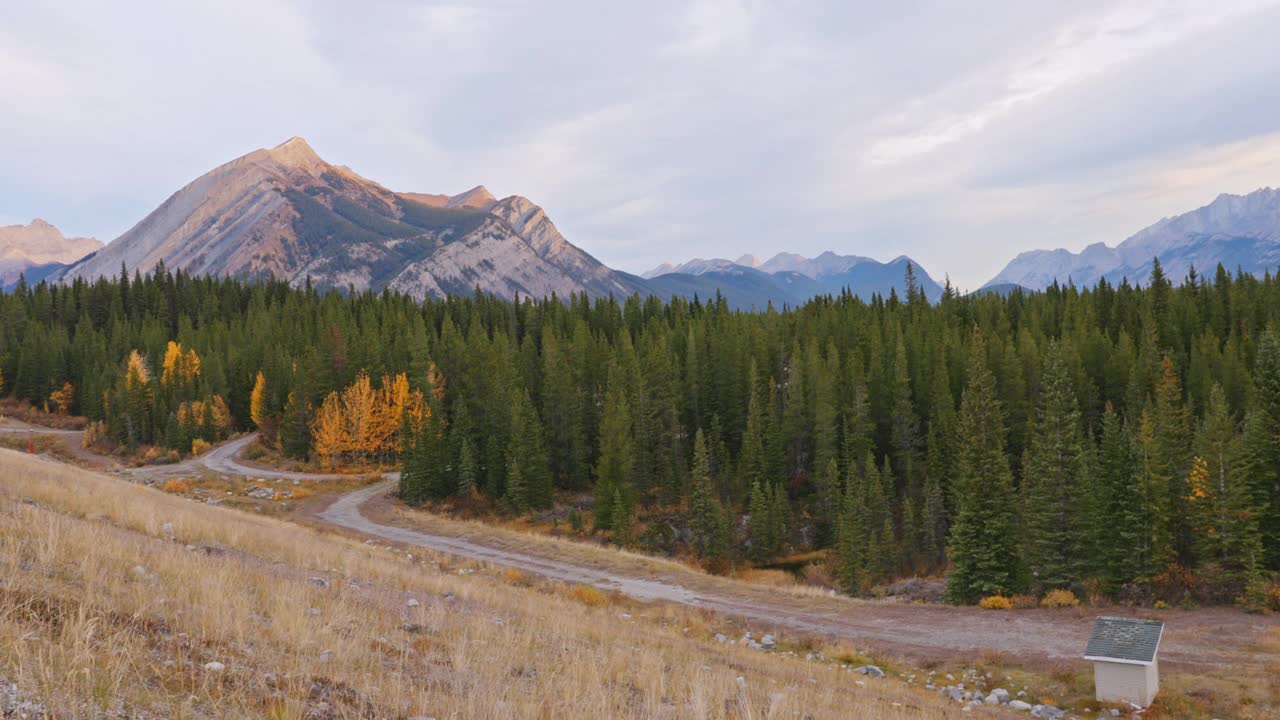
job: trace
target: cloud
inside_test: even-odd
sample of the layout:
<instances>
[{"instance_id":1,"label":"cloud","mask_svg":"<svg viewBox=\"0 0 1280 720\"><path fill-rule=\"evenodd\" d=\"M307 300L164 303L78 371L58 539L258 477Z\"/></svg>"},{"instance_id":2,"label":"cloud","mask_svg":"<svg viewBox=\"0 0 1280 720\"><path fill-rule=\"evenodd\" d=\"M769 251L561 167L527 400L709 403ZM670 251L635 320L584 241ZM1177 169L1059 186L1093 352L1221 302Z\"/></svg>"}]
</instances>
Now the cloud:
<instances>
[{"instance_id":1,"label":"cloud","mask_svg":"<svg viewBox=\"0 0 1280 720\"><path fill-rule=\"evenodd\" d=\"M0 38L0 218L47 217L71 234L113 238L198 174L241 154L302 134L327 158L395 189L451 193L482 183L498 194L523 194L542 204L567 237L606 262L631 272L685 258L832 250L888 258L908 253L938 278L949 272L961 287L978 287L1021 249L1119 240L1151 221L1255 184L1275 184L1280 98L1273 92L1280 61L1273 49L1280 11L1268 3L1024 3L996 0L967 4L928 0L897 4L755 0L663 0L642 4L476 2L235 0L209 5L20 0L6 7Z\"/></svg>"}]
</instances>

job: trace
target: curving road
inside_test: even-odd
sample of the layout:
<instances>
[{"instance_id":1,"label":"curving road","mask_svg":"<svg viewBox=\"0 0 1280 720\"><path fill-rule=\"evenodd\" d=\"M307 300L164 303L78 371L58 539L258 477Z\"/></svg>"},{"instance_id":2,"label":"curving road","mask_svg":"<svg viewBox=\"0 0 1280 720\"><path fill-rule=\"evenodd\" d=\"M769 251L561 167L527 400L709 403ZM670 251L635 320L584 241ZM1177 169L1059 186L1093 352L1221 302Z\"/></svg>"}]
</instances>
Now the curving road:
<instances>
[{"instance_id":1,"label":"curving road","mask_svg":"<svg viewBox=\"0 0 1280 720\"><path fill-rule=\"evenodd\" d=\"M392 473L379 482L345 494L315 516L319 521L382 540L514 568L551 579L615 590L641 601L666 601L736 616L770 631L781 629L832 636L882 646L894 652L924 658L955 656L969 658L984 648L1032 659L1056 661L1078 658L1089 635L1093 615L1070 610L1003 613L967 608L864 601L822 596L800 599L782 592L772 596L760 587L714 576L696 577L695 588L670 577L656 579L591 567L537 553L503 549L469 539L380 524L362 512L366 505L391 491L398 474ZM1275 619L1248 615L1226 607L1178 613L1170 622L1162 647L1162 660L1189 666L1239 667L1243 664L1280 662L1280 652L1259 651L1253 641L1278 624ZM170 475L206 471L235 476L305 480L324 480L351 476L288 472L247 466L235 458L256 436L251 434L218 446L201 456L178 464L126 471L135 475Z\"/></svg>"}]
</instances>

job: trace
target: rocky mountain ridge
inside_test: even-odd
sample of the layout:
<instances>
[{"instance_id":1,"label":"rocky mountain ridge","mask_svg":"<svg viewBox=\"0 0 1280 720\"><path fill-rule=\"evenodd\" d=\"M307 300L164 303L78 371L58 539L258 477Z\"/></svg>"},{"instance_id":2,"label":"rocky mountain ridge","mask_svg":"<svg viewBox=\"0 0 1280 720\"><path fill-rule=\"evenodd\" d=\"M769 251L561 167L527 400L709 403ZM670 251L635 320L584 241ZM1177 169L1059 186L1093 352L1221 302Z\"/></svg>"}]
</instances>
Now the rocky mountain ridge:
<instances>
[{"instance_id":1,"label":"rocky mountain ridge","mask_svg":"<svg viewBox=\"0 0 1280 720\"><path fill-rule=\"evenodd\" d=\"M30 275L29 280L36 280L61 265L71 263L102 247L102 243L94 238L74 237L66 238L58 228L41 218L37 218L27 225L0 226L0 285L11 286L23 274Z\"/></svg>"},{"instance_id":2,"label":"rocky mountain ridge","mask_svg":"<svg viewBox=\"0 0 1280 720\"><path fill-rule=\"evenodd\" d=\"M1150 277L1153 258L1159 258L1166 275L1177 282L1185 278L1193 266L1201 273L1211 273L1220 262L1227 271L1261 274L1280 265L1280 190L1267 187L1245 195L1221 194L1210 204L1184 214L1164 218L1134 234L1113 248L1097 242L1076 253L1063 249L1022 252L984 287L1015 284L1035 290L1044 289L1054 282L1090 286L1104 278L1114 284L1126 279L1131 283L1146 284Z\"/></svg>"},{"instance_id":3,"label":"rocky mountain ridge","mask_svg":"<svg viewBox=\"0 0 1280 720\"><path fill-rule=\"evenodd\" d=\"M476 288L502 297L564 295L577 292L630 294L642 288L631 276L614 272L563 238L543 210L524 197L514 196L498 200L482 185L455 196L393 192L347 168L326 162L300 137L269 149L259 149L208 172L174 194L138 224L104 248L66 269L60 279L94 278L118 273L121 266L146 272L160 263L192 273L254 278L277 277L299 285L309 279L319 287L361 290L394 289L419 297L471 291Z\"/></svg>"}]
</instances>

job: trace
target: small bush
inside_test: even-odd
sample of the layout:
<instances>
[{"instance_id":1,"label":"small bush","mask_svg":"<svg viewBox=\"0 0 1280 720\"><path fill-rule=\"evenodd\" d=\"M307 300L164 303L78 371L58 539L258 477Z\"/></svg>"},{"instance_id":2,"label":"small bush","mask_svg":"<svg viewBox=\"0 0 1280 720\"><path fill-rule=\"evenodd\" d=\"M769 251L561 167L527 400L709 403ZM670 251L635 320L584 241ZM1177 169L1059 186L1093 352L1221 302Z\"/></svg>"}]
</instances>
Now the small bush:
<instances>
[{"instance_id":1,"label":"small bush","mask_svg":"<svg viewBox=\"0 0 1280 720\"><path fill-rule=\"evenodd\" d=\"M979 603L980 608L991 610L1009 610L1013 609L1013 604L1010 598L998 595L983 597Z\"/></svg>"},{"instance_id":2,"label":"small bush","mask_svg":"<svg viewBox=\"0 0 1280 720\"><path fill-rule=\"evenodd\" d=\"M581 603L590 607L599 607L609 604L609 598L606 593L595 587L587 585L574 585L569 592L569 596Z\"/></svg>"},{"instance_id":3,"label":"small bush","mask_svg":"<svg viewBox=\"0 0 1280 720\"><path fill-rule=\"evenodd\" d=\"M1259 577L1250 581L1247 585L1244 592L1238 600L1238 604L1248 612L1265 614L1275 611L1280 611L1280 582L1274 579Z\"/></svg>"},{"instance_id":4,"label":"small bush","mask_svg":"<svg viewBox=\"0 0 1280 720\"><path fill-rule=\"evenodd\" d=\"M514 568L505 568L500 575L503 580L509 583L524 587L528 586L531 584L528 576L523 572Z\"/></svg>"},{"instance_id":5,"label":"small bush","mask_svg":"<svg viewBox=\"0 0 1280 720\"><path fill-rule=\"evenodd\" d=\"M210 444L201 438L195 438L192 442L192 446L191 451L193 456L197 456L208 450L210 446Z\"/></svg>"},{"instance_id":6,"label":"small bush","mask_svg":"<svg viewBox=\"0 0 1280 720\"><path fill-rule=\"evenodd\" d=\"M1020 594L1012 596L1010 600L1014 609L1031 609L1039 606L1039 601L1037 597L1033 595Z\"/></svg>"},{"instance_id":7,"label":"small bush","mask_svg":"<svg viewBox=\"0 0 1280 720\"><path fill-rule=\"evenodd\" d=\"M1059 589L1050 591L1040 602L1040 606L1048 608L1057 608L1076 607L1080 605L1080 601L1071 590Z\"/></svg>"},{"instance_id":8,"label":"small bush","mask_svg":"<svg viewBox=\"0 0 1280 720\"><path fill-rule=\"evenodd\" d=\"M184 480L176 478L172 478L165 481L162 486L162 490L167 493L179 494L190 492L190 485Z\"/></svg>"}]
</instances>

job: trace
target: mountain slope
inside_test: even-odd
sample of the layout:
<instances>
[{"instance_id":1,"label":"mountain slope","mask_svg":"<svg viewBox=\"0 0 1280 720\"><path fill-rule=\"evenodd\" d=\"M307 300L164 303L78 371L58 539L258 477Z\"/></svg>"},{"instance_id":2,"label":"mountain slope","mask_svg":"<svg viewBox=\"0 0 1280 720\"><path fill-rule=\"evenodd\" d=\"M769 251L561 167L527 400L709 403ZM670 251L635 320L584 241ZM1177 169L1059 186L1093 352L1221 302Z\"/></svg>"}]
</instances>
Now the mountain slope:
<instances>
[{"instance_id":1,"label":"mountain slope","mask_svg":"<svg viewBox=\"0 0 1280 720\"><path fill-rule=\"evenodd\" d=\"M23 272L31 275L33 268L36 275L47 275L50 268L55 268L59 265L72 263L102 247L98 240L91 238L66 238L56 227L44 220L37 218L27 225L0 226L0 285L11 286ZM38 281L33 277L27 277L30 282Z\"/></svg>"},{"instance_id":2,"label":"mountain slope","mask_svg":"<svg viewBox=\"0 0 1280 720\"><path fill-rule=\"evenodd\" d=\"M1232 273L1238 268L1250 273L1259 274L1280 264L1280 190L1264 188L1243 196L1221 194L1210 204L1185 214L1163 219L1136 233L1114 248L1096 242L1077 254L1064 250L1037 250L1020 254L984 287L1013 283L1034 289L1042 289L1055 282L1089 286L1104 278L1115 284L1127 278L1130 282L1144 284L1149 280L1153 258L1159 258L1167 276L1177 281L1185 277L1192 266L1202 273L1210 272L1220 263Z\"/></svg>"},{"instance_id":3,"label":"mountain slope","mask_svg":"<svg viewBox=\"0 0 1280 720\"><path fill-rule=\"evenodd\" d=\"M780 253L762 263L747 254L735 261L721 258L692 260L678 265L665 263L643 274L650 286L669 294L678 289L686 296L712 297L718 289L735 307L763 307L769 302L795 305L821 294L838 295L846 289L866 301L876 294L886 296L892 291L905 296L907 265L911 265L920 288L928 299L935 302L944 291L919 265L904 255L884 263L863 256L841 255L828 251L812 259L792 253Z\"/></svg>"},{"instance_id":4,"label":"mountain slope","mask_svg":"<svg viewBox=\"0 0 1280 720\"><path fill-rule=\"evenodd\" d=\"M181 189L124 235L63 273L64 280L117 274L122 264L130 270L148 271L161 262L171 269L200 274L284 278L298 285L309 277L319 287L404 290L419 297L469 291L476 287L509 299L517 293L542 296L552 293L627 294L642 289L628 276L610 270L561 236L542 209L518 195L498 201L482 185L456 196L393 192L345 168L327 163L301 138L294 138L274 148L258 150L212 170Z\"/></svg>"}]
</instances>

